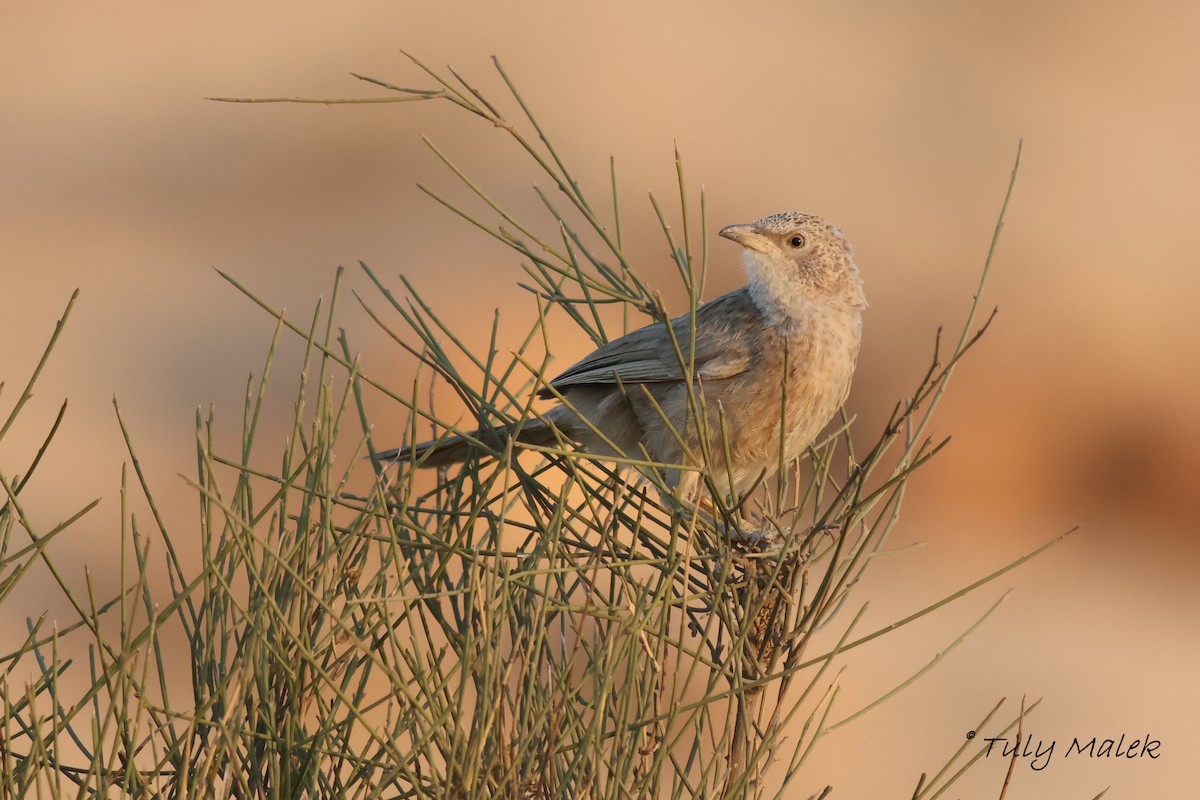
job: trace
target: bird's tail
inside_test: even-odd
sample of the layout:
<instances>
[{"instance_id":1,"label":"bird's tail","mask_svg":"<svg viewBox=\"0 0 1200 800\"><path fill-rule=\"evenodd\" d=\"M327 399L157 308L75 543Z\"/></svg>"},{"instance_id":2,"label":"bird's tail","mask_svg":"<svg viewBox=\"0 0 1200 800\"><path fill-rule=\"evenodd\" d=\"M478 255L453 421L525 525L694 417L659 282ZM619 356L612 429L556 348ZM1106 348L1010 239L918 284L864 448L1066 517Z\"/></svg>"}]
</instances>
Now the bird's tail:
<instances>
[{"instance_id":1,"label":"bird's tail","mask_svg":"<svg viewBox=\"0 0 1200 800\"><path fill-rule=\"evenodd\" d=\"M514 438L519 443L547 446L557 445L559 441L553 428L541 420L531 419L524 422L518 431L514 425L472 431L468 438L457 435L386 451L376 454L376 461L383 463L416 461L418 467L425 468L441 467L464 462L473 451L478 452L480 448L476 442L483 442L501 451L509 440Z\"/></svg>"}]
</instances>

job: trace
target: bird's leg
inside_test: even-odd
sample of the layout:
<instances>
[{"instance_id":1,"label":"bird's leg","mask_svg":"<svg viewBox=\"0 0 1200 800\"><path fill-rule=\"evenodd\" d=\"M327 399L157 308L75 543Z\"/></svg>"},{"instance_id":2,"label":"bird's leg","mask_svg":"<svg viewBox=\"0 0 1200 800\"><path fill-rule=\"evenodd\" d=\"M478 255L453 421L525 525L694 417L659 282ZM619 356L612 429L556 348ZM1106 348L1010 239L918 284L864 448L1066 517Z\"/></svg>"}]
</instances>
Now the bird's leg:
<instances>
[{"instance_id":1,"label":"bird's leg","mask_svg":"<svg viewBox=\"0 0 1200 800\"><path fill-rule=\"evenodd\" d=\"M775 527L769 524L765 524L761 518L748 520L735 511L731 511L717 505L711 496L706 493L697 492L693 498L674 497L676 505L695 515L713 530L724 535L724 539L740 551L747 552L767 553L779 551L784 545L784 535Z\"/></svg>"}]
</instances>

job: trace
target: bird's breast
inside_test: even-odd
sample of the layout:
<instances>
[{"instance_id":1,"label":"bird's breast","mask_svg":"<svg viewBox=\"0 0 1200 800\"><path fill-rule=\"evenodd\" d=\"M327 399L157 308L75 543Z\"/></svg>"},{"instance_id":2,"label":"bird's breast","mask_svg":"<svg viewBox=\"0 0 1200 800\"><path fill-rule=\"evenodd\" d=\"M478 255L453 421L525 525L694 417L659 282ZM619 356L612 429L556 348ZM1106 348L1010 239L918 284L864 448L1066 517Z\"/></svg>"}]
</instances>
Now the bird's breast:
<instances>
[{"instance_id":1,"label":"bird's breast","mask_svg":"<svg viewBox=\"0 0 1200 800\"><path fill-rule=\"evenodd\" d=\"M856 311L832 311L809 317L804 326L783 341L787 356L785 396L781 422L785 427L785 456L794 458L808 446L847 398L861 343L861 315Z\"/></svg>"}]
</instances>

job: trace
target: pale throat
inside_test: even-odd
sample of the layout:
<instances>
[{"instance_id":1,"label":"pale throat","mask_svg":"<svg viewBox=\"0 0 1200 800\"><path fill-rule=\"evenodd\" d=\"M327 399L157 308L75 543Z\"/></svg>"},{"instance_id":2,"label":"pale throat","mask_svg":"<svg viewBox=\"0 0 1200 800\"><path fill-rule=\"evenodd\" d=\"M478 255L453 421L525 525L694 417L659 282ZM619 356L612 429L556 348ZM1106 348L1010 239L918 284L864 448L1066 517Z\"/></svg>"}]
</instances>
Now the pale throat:
<instances>
[{"instance_id":1,"label":"pale throat","mask_svg":"<svg viewBox=\"0 0 1200 800\"><path fill-rule=\"evenodd\" d=\"M743 252L743 259L749 278L748 288L752 301L763 314L765 321L785 336L798 335L815 316L822 316L829 310L827 304L819 302L813 295L813 288L787 275L770 261L768 255L746 248Z\"/></svg>"}]
</instances>

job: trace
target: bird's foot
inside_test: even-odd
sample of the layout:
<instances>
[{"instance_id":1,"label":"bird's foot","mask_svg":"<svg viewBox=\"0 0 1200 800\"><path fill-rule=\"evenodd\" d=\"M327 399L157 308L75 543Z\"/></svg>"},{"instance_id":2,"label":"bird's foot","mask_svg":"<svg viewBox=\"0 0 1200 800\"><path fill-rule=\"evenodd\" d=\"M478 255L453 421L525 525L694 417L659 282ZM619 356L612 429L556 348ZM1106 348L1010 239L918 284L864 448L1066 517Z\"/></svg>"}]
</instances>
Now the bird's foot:
<instances>
[{"instance_id":1,"label":"bird's foot","mask_svg":"<svg viewBox=\"0 0 1200 800\"><path fill-rule=\"evenodd\" d=\"M785 537L777 528L768 525L749 529L739 526L732 527L729 531L729 540L733 546L744 551L762 554L775 553L781 552L785 544Z\"/></svg>"}]
</instances>

